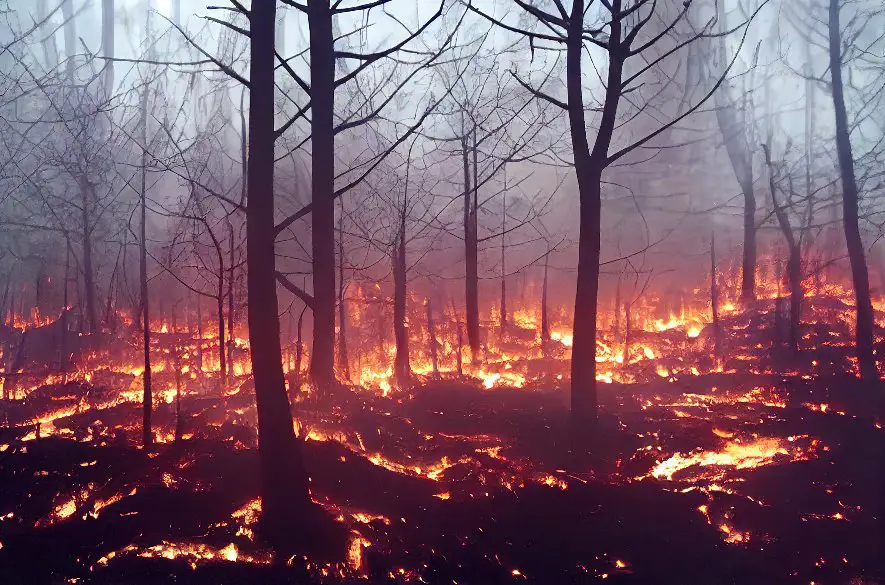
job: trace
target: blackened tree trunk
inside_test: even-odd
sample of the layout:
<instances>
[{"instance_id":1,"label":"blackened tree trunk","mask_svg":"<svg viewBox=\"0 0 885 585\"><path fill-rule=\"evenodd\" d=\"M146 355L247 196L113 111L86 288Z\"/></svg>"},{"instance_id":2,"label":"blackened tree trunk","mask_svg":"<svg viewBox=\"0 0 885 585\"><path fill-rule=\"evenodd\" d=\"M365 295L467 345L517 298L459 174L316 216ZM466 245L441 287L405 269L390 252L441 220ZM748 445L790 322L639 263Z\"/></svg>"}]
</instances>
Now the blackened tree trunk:
<instances>
[{"instance_id":1,"label":"blackened tree trunk","mask_svg":"<svg viewBox=\"0 0 885 585\"><path fill-rule=\"evenodd\" d=\"M409 194L409 181L412 149L410 147L406 163L406 167L403 194L399 214L399 227L393 254L394 298L394 328L396 347L394 370L397 385L401 389L408 388L411 378L411 372L409 356L409 338L407 318L407 229L407 222Z\"/></svg>"},{"instance_id":2,"label":"blackened tree trunk","mask_svg":"<svg viewBox=\"0 0 885 585\"><path fill-rule=\"evenodd\" d=\"M801 247L794 234L785 208L781 206L776 194L775 171L771 158L769 145L762 144L769 177L769 187L774 211L780 228L786 241L789 253L787 265L787 275L790 292L789 346L795 351L799 350L801 307L803 296L801 269Z\"/></svg>"},{"instance_id":3,"label":"blackened tree trunk","mask_svg":"<svg viewBox=\"0 0 885 585\"><path fill-rule=\"evenodd\" d=\"M182 435L183 423L181 415L181 401L182 371L182 362L181 349L177 345L174 349L174 365L175 371L174 375L176 392L175 395L175 408L176 422L174 432L174 439L176 442L180 441Z\"/></svg>"},{"instance_id":4,"label":"blackened tree trunk","mask_svg":"<svg viewBox=\"0 0 885 585\"><path fill-rule=\"evenodd\" d=\"M229 365L226 357L227 349L225 329L224 298L223 294L224 288L223 277L220 277L216 300L216 304L217 318L219 331L218 335L219 345L219 384L222 388L228 376L228 369Z\"/></svg>"},{"instance_id":5,"label":"blackened tree trunk","mask_svg":"<svg viewBox=\"0 0 885 585\"><path fill-rule=\"evenodd\" d=\"M453 313L455 318L457 347L456 350L456 364L458 375L463 377L463 325L456 307L453 301L452 305Z\"/></svg>"},{"instance_id":6,"label":"blackened tree trunk","mask_svg":"<svg viewBox=\"0 0 885 585\"><path fill-rule=\"evenodd\" d=\"M235 308L234 289L235 266L236 264L235 252L234 233L232 224L228 220L229 244L229 265L230 267L227 284L227 299L228 303L227 324L228 329L227 342L227 365L228 381L231 382L233 378L233 366L232 362L234 347Z\"/></svg>"},{"instance_id":7,"label":"blackened tree trunk","mask_svg":"<svg viewBox=\"0 0 885 585\"><path fill-rule=\"evenodd\" d=\"M869 278L862 239L859 228L859 195L855 174L850 133L846 109L842 76L842 43L840 25L840 0L829 0L829 61L836 128L836 146L841 175L843 195L843 224L856 298L856 350L862 379L870 381L879 379L873 351L873 312L870 294Z\"/></svg>"},{"instance_id":8,"label":"blackened tree trunk","mask_svg":"<svg viewBox=\"0 0 885 585\"><path fill-rule=\"evenodd\" d=\"M95 282L93 261L91 216L90 205L92 198L92 187L84 173L80 180L82 225L83 227L82 236L83 266L87 324L89 333L95 333L97 329L97 313L95 295Z\"/></svg>"},{"instance_id":9,"label":"blackened tree trunk","mask_svg":"<svg viewBox=\"0 0 885 585\"><path fill-rule=\"evenodd\" d=\"M321 387L330 388L334 383L335 301L334 172L334 123L333 116L335 81L334 77L335 65L332 25L332 13L329 0L309 0L308 5L308 23L310 31L311 92L312 190L312 267L314 296L313 313L313 342L311 358L311 374L313 381Z\"/></svg>"},{"instance_id":10,"label":"blackened tree trunk","mask_svg":"<svg viewBox=\"0 0 885 585\"><path fill-rule=\"evenodd\" d=\"M202 311L202 295L196 295L197 319L197 333L199 341L197 345L197 353L196 357L197 361L197 366L201 373L203 368L203 353L202 344L203 334Z\"/></svg>"},{"instance_id":11,"label":"blackened tree trunk","mask_svg":"<svg viewBox=\"0 0 885 585\"><path fill-rule=\"evenodd\" d=\"M580 200L579 224L580 228L577 280L573 329L573 341L571 367L571 427L573 447L583 448L595 428L597 419L596 354L596 342L601 224L601 181L615 125L620 95L624 58L620 53L621 32L619 0L612 1L613 13L609 43L609 66L605 97L598 133L592 153L589 148L584 110L581 65L584 29L583 24L584 0L574 0L568 25L566 73L569 124Z\"/></svg>"},{"instance_id":12,"label":"blackened tree trunk","mask_svg":"<svg viewBox=\"0 0 885 585\"><path fill-rule=\"evenodd\" d=\"M45 278L45 261L41 260L37 273L35 281L35 307L38 314L42 316L45 311L44 303L43 282Z\"/></svg>"},{"instance_id":13,"label":"blackened tree trunk","mask_svg":"<svg viewBox=\"0 0 885 585\"><path fill-rule=\"evenodd\" d=\"M742 272L740 300L745 303L750 303L755 300L755 277L757 252L756 235L756 202L754 189L752 152L749 145L745 126L737 117L729 80L723 79L721 85L714 95L716 117L733 171L744 197L743 221L743 239ZM718 38L718 54L716 59L718 68L725 67L728 62L725 34ZM723 33L728 29L725 18L725 12L722 0L716 0L717 15L721 15L719 32Z\"/></svg>"},{"instance_id":14,"label":"blackened tree trunk","mask_svg":"<svg viewBox=\"0 0 885 585\"><path fill-rule=\"evenodd\" d=\"M788 276L790 283L790 323L789 338L790 344L793 350L798 352L801 335L800 329L801 321L801 310L804 298L804 294L802 286L801 251L801 247L797 244L791 248L787 266Z\"/></svg>"},{"instance_id":15,"label":"blackened tree trunk","mask_svg":"<svg viewBox=\"0 0 885 585\"><path fill-rule=\"evenodd\" d=\"M63 304L60 317L61 323L60 356L60 364L62 372L63 383L67 383L68 355L67 348L68 328L69 282L71 251L70 242L66 241L66 254L64 278L63 289Z\"/></svg>"},{"instance_id":16,"label":"blackened tree trunk","mask_svg":"<svg viewBox=\"0 0 885 585\"><path fill-rule=\"evenodd\" d=\"M550 331L548 309L548 277L549 257L550 251L549 244L545 258L542 287L541 306L541 338L542 350L545 355L549 346L550 338Z\"/></svg>"},{"instance_id":17,"label":"blackened tree trunk","mask_svg":"<svg viewBox=\"0 0 885 585\"><path fill-rule=\"evenodd\" d=\"M112 333L116 331L116 320L114 310L115 285L117 281L116 277L119 267L120 255L119 252L115 261L114 268L111 274L108 285L108 291L106 299L104 315L104 321L105 327L109 329Z\"/></svg>"},{"instance_id":18,"label":"blackened tree trunk","mask_svg":"<svg viewBox=\"0 0 885 585\"><path fill-rule=\"evenodd\" d=\"M464 210L465 258L465 293L466 325L468 341L471 351L472 364L478 363L480 354L479 308L478 295L478 249L477 216L477 190L475 182L477 178L476 132L474 127L472 134L473 138L473 147L469 147L466 132L462 141L465 191ZM471 176L469 164L469 154L472 150L473 156L473 185L471 188Z\"/></svg>"},{"instance_id":19,"label":"blackened tree trunk","mask_svg":"<svg viewBox=\"0 0 885 585\"><path fill-rule=\"evenodd\" d=\"M216 315L218 330L219 374L218 385L222 389L228 373L227 346L225 336L225 315L224 311L225 279L225 275L224 252L221 243L208 223L205 223L206 230L213 244L216 254L218 265L216 292L214 296L216 303Z\"/></svg>"},{"instance_id":20,"label":"blackened tree trunk","mask_svg":"<svg viewBox=\"0 0 885 585\"><path fill-rule=\"evenodd\" d=\"M505 254L506 236L506 175L505 175L503 199L502 223L501 228L501 247L500 251L501 257L501 286L500 309L500 320L501 334L505 333L508 325L507 318L506 281L506 258Z\"/></svg>"},{"instance_id":21,"label":"blackened tree trunk","mask_svg":"<svg viewBox=\"0 0 885 585\"><path fill-rule=\"evenodd\" d=\"M756 202L753 182L752 159L743 129L738 123L734 114L732 105L724 100L717 100L716 114L735 176L741 188L744 198L743 221L743 237L742 272L740 300L745 303L750 303L755 300L755 277L757 252L756 233Z\"/></svg>"},{"instance_id":22,"label":"blackened tree trunk","mask_svg":"<svg viewBox=\"0 0 885 585\"><path fill-rule=\"evenodd\" d=\"M283 373L275 271L274 195L273 188L274 156L274 33L276 1L254 2L250 12L251 35L249 134L247 187L248 191L247 217L247 267L248 323L252 366L257 403L261 499L262 503L262 533L273 545L278 546L291 541L299 516L309 505L308 482L299 445L296 440Z\"/></svg>"},{"instance_id":23,"label":"blackened tree trunk","mask_svg":"<svg viewBox=\"0 0 885 585\"><path fill-rule=\"evenodd\" d=\"M742 185L744 197L743 231L744 243L742 261L742 270L741 293L740 297L745 303L755 300L755 276L757 251L755 213L756 208L755 195L753 191L752 182Z\"/></svg>"},{"instance_id":24,"label":"blackened tree trunk","mask_svg":"<svg viewBox=\"0 0 885 585\"><path fill-rule=\"evenodd\" d=\"M394 369L395 378L399 389L407 388L411 377L411 372L409 358L409 344L406 311L407 287L406 245L405 240L405 222L403 218L393 257L394 295L394 330L396 346Z\"/></svg>"},{"instance_id":25,"label":"blackened tree trunk","mask_svg":"<svg viewBox=\"0 0 885 585\"><path fill-rule=\"evenodd\" d=\"M151 422L152 405L149 302L148 291L147 264L146 225L147 209L146 205L147 191L146 177L147 173L147 120L148 86L142 89L141 106L141 137L143 146L141 159L140 212L139 259L140 301L142 313L143 361L143 444L146 450L153 444L152 421ZM87 304L90 304L91 286L87 281Z\"/></svg>"}]
</instances>

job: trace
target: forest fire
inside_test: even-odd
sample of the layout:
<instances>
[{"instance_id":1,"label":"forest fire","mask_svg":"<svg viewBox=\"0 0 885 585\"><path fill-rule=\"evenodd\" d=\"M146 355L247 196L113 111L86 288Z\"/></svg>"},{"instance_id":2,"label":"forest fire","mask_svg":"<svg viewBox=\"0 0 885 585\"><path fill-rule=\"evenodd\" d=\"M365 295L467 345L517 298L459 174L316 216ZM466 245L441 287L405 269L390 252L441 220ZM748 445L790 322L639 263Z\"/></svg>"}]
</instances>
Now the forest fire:
<instances>
[{"instance_id":1,"label":"forest fire","mask_svg":"<svg viewBox=\"0 0 885 585\"><path fill-rule=\"evenodd\" d=\"M0 583L106 585L285 583L478 585L588 583L885 583L885 221L884 10L873 0L542 0L536 1L270 0L187 6L179 0L5 0L0 14Z\"/></svg>"},{"instance_id":2,"label":"forest fire","mask_svg":"<svg viewBox=\"0 0 885 585\"><path fill-rule=\"evenodd\" d=\"M391 358L386 344L359 360L358 384L333 397L323 397L295 368L288 371L295 421L306 446L318 445L342 467L367 464L382 473L425 484L422 496L446 507L534 492L532 486L565 494L595 485L659 484L659 489L686 497L685 515L699 514L717 540L734 547L778 538L770 525L754 526L754 512L736 513L742 507L769 508L779 496L753 485L763 469L786 468L830 457L829 439L796 430L821 417L844 416L862 425L868 417L846 405L833 407L828 400L845 400L807 386L821 372L836 368L853 369L848 355L827 353L825 347L843 348L842 338L811 330L802 338L810 358L785 368L765 358L771 343L770 325L747 325L745 313L735 307L719 315L723 345L716 356L707 311L686 307L664 320L654 317L655 304L647 303L648 315L634 311L632 323L644 323L647 329L603 330L598 347L599 379L612 389L603 391L603 411L618 417L623 443L615 460L580 471L556 458L544 445L526 445L523 431L500 426L525 399L535 401L541 412L561 409L557 388L567 381L568 327L560 322L551 330L562 332L543 344L531 321L541 307L523 307L508 333L490 319L482 359L475 367L466 347L458 374L456 338L446 335L457 328L458 317L437 321L437 368L423 362L428 338L416 319L411 329L415 379L407 386L397 385L384 361ZM248 341L237 338L231 370L224 376L209 357L218 341L207 335L195 336L193 323L185 327L153 322L155 359L152 363L155 441L162 446L145 461L158 472L129 474L109 481L97 471L109 469L101 449L131 444L140 429L141 371L135 361L136 341L127 341L132 350L91 351L66 374L6 376L8 429L1 448L5 456L25 461L57 440L79 442L84 450L58 493L25 483L34 501L24 508L7 499L2 510L5 526L30 524L35 535L61 526L82 527L111 518L135 522L154 506L139 499L221 487L199 468L207 463L199 445L211 440L229 445L229 458L255 449L255 409L244 386L249 385ZM205 521L189 538L134 541L100 547L88 563L93 575L143 559L166 560L195 570L219 563L273 566L274 556L257 535L262 502L253 496L232 505L228 516ZM305 562L314 579L345 579L377 572L375 557L415 548L410 520L394 507L339 492L319 470L310 491L314 502L348 531L342 560ZM863 514L863 507L849 509L837 485L820 489L831 498L796 509L801 522L839 522ZM392 581L422 580L421 545L414 560L407 554L385 571ZM848 300L810 291L807 308L838 323L839 308ZM597 577L635 574L636 566L617 559L592 570ZM760 301L755 318L764 323L773 320L776 302ZM34 475L50 480L58 470L35 468ZM522 568L510 570L511 579L532 574ZM360 328L351 327L354 344L359 343ZM873 419L866 428L882 433ZM15 540L0 538L7 550ZM474 415L490 423L469 422ZM29 328L52 326L30 322ZM700 493L703 503L690 503Z\"/></svg>"}]
</instances>

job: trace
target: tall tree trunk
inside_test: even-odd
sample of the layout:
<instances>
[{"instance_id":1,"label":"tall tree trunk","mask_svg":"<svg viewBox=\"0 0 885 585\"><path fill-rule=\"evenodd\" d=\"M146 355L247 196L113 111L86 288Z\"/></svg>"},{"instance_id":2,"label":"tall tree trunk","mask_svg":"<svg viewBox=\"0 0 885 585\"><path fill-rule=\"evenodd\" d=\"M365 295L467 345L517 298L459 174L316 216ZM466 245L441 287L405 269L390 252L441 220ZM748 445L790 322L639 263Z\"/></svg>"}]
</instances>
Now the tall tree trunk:
<instances>
[{"instance_id":1,"label":"tall tree trunk","mask_svg":"<svg viewBox=\"0 0 885 585\"><path fill-rule=\"evenodd\" d=\"M9 319L9 307L8 303L11 284L13 276L14 270L11 270L7 276L2 299L0 299L0 319L4 326L11 325Z\"/></svg>"},{"instance_id":2,"label":"tall tree trunk","mask_svg":"<svg viewBox=\"0 0 885 585\"><path fill-rule=\"evenodd\" d=\"M548 309L548 271L550 250L548 245L547 253L545 259L543 275L541 303L541 338L542 350L545 355L549 346L550 338L550 331Z\"/></svg>"},{"instance_id":3,"label":"tall tree trunk","mask_svg":"<svg viewBox=\"0 0 885 585\"><path fill-rule=\"evenodd\" d=\"M456 364L458 375L463 377L463 327L461 319L453 299L452 304L452 309L455 317L456 331L456 339L457 343L456 350Z\"/></svg>"},{"instance_id":4,"label":"tall tree trunk","mask_svg":"<svg viewBox=\"0 0 885 585\"><path fill-rule=\"evenodd\" d=\"M478 364L480 357L479 304L478 299L478 273L477 194L477 168L476 130L475 124L472 131L473 144L469 151L466 137L462 140L464 169L465 201L464 220L465 242L465 291L466 325L468 341L471 349L471 363ZM469 162L469 152L473 153L473 185L471 186Z\"/></svg>"},{"instance_id":5,"label":"tall tree trunk","mask_svg":"<svg viewBox=\"0 0 885 585\"><path fill-rule=\"evenodd\" d=\"M109 280L109 286L106 310L105 323L112 333L116 333L119 319L117 313L119 309L122 291L121 286L120 272L125 269L125 265L120 263L126 244L125 240L121 245L116 258L113 271Z\"/></svg>"},{"instance_id":6,"label":"tall tree trunk","mask_svg":"<svg viewBox=\"0 0 885 585\"><path fill-rule=\"evenodd\" d=\"M502 218L501 231L501 276L500 325L502 335L506 330L508 325L507 320L506 282L506 259L505 255L506 237L506 175L505 173L504 185Z\"/></svg>"},{"instance_id":7,"label":"tall tree trunk","mask_svg":"<svg viewBox=\"0 0 885 585\"><path fill-rule=\"evenodd\" d=\"M202 307L202 295L196 295L197 319L197 333L199 341L197 344L197 351L196 356L197 362L197 366L202 376L203 366L203 330Z\"/></svg>"},{"instance_id":8,"label":"tall tree trunk","mask_svg":"<svg viewBox=\"0 0 885 585\"><path fill-rule=\"evenodd\" d=\"M276 1L255 2L251 9L250 107L249 112L247 235L247 280L248 324L252 366L257 405L260 473L260 489L262 504L261 528L266 539L279 548L294 537L299 514L309 506L308 480L300 448L295 436L283 371L275 269L274 199L273 183L274 163L274 33Z\"/></svg>"},{"instance_id":9,"label":"tall tree trunk","mask_svg":"<svg viewBox=\"0 0 885 585\"><path fill-rule=\"evenodd\" d=\"M219 362L220 366L219 377L219 386L223 388L224 384L228 377L228 371L229 365L227 359L227 347L225 329L224 299L223 294L224 289L223 278L219 278L219 282L216 300L216 304L217 318L219 331L218 335L219 347Z\"/></svg>"},{"instance_id":10,"label":"tall tree trunk","mask_svg":"<svg viewBox=\"0 0 885 585\"><path fill-rule=\"evenodd\" d=\"M862 379L870 381L879 380L873 350L873 312L870 294L869 278L862 239L859 228L859 194L855 176L854 163L842 81L842 48L840 24L840 0L829 0L829 44L830 68L836 128L836 144L843 191L843 223L856 299L856 350Z\"/></svg>"},{"instance_id":11,"label":"tall tree trunk","mask_svg":"<svg viewBox=\"0 0 885 585\"><path fill-rule=\"evenodd\" d=\"M806 76L805 91L806 95L805 106L805 189L808 208L806 224L803 231L804 243L806 250L806 257L810 256L814 247L814 232L812 228L815 210L814 199L814 183L812 172L814 163L815 105L816 83L813 77L813 66L810 36L805 42L805 70ZM818 271L814 270L815 275L819 277Z\"/></svg>"},{"instance_id":12,"label":"tall tree trunk","mask_svg":"<svg viewBox=\"0 0 885 585\"><path fill-rule=\"evenodd\" d=\"M45 262L41 260L41 263L38 269L35 281L35 304L36 314L38 317L42 317L44 310L43 304L44 300L43 282L45 278Z\"/></svg>"},{"instance_id":13,"label":"tall tree trunk","mask_svg":"<svg viewBox=\"0 0 885 585\"><path fill-rule=\"evenodd\" d=\"M117 269L117 262L115 266L108 284L108 290L105 307L104 326L112 332L116 331L116 320L114 319L113 300L115 292L114 287L116 280L115 276Z\"/></svg>"},{"instance_id":14,"label":"tall tree trunk","mask_svg":"<svg viewBox=\"0 0 885 585\"><path fill-rule=\"evenodd\" d=\"M753 180L752 154L747 138L746 128L736 114L729 79L724 79L714 96L716 117L733 171L744 197L743 221L743 237L742 274L740 300L746 304L755 300L755 279L757 248L755 215L756 211L756 203ZM716 61L719 69L727 66L728 58L725 37L723 33L718 40ZM716 0L717 14L722 15L719 26L721 34L728 30L725 18L725 12L722 0Z\"/></svg>"},{"instance_id":15,"label":"tall tree trunk","mask_svg":"<svg viewBox=\"0 0 885 585\"><path fill-rule=\"evenodd\" d=\"M143 147L141 160L140 211L140 258L139 263L141 308L142 312L143 358L143 445L147 450L153 443L153 438L151 417L152 409L151 368L150 351L150 329L147 266L146 235L146 176L147 154L146 147ZM146 146L147 102L147 86L142 91L141 117L142 144ZM87 283L87 299L90 297L89 287Z\"/></svg>"},{"instance_id":16,"label":"tall tree trunk","mask_svg":"<svg viewBox=\"0 0 885 585\"><path fill-rule=\"evenodd\" d=\"M118 297L117 309L121 309L127 296L129 303L129 308L134 310L134 300L130 293L128 285L128 246L128 231L123 229L123 241L121 246L122 252L122 260L121 264L122 268L117 275L118 281L117 285Z\"/></svg>"},{"instance_id":17,"label":"tall tree trunk","mask_svg":"<svg viewBox=\"0 0 885 585\"><path fill-rule=\"evenodd\" d=\"M744 241L742 263L741 299L746 302L755 300L755 279L757 248L756 240L755 205L755 195L753 191L752 182L748 182L742 188L744 196L743 231Z\"/></svg>"},{"instance_id":18,"label":"tall tree trunk","mask_svg":"<svg viewBox=\"0 0 885 585\"><path fill-rule=\"evenodd\" d=\"M66 243L66 254L64 278L63 289L63 305L61 315L61 329L62 333L60 343L60 361L63 383L67 383L68 357L67 343L68 333L68 322L69 288L71 249L69 239Z\"/></svg>"},{"instance_id":19,"label":"tall tree trunk","mask_svg":"<svg viewBox=\"0 0 885 585\"><path fill-rule=\"evenodd\" d=\"M803 291L801 281L801 251L800 244L796 239L785 208L781 206L776 193L775 172L771 157L769 145L763 144L762 146L768 171L769 187L774 211L788 248L789 254L787 265L787 277L789 282L790 296L789 346L795 351L799 350L801 306L803 299Z\"/></svg>"},{"instance_id":20,"label":"tall tree trunk","mask_svg":"<svg viewBox=\"0 0 885 585\"><path fill-rule=\"evenodd\" d=\"M181 439L183 426L183 421L181 416L182 362L181 349L178 347L174 347L174 365L175 371L174 375L176 392L175 395L175 416L176 422L174 430L174 439L177 443Z\"/></svg>"},{"instance_id":21,"label":"tall tree trunk","mask_svg":"<svg viewBox=\"0 0 885 585\"><path fill-rule=\"evenodd\" d=\"M76 275L75 286L77 293L78 315L78 332L82 334L85 333L85 316L84 297L81 286L79 273ZM141 309L139 306L138 314L139 320L141 317Z\"/></svg>"},{"instance_id":22,"label":"tall tree trunk","mask_svg":"<svg viewBox=\"0 0 885 585\"><path fill-rule=\"evenodd\" d=\"M583 44L584 0L574 0L567 35L566 74L569 122L580 201L580 233L571 366L571 426L573 447L582 451L596 426L597 418L596 349L597 314L601 226L601 181L616 121L624 59L617 48L610 50L608 76L605 99L596 141L592 153L587 140L581 67ZM620 0L612 0L613 15L609 45L618 48L621 41Z\"/></svg>"},{"instance_id":23,"label":"tall tree trunk","mask_svg":"<svg viewBox=\"0 0 885 585\"><path fill-rule=\"evenodd\" d=\"M397 385L401 390L407 388L411 377L409 358L409 347L408 330L406 320L407 277L405 233L405 222L403 218L393 256L394 294L394 331L396 346L396 350L394 366L394 372Z\"/></svg>"},{"instance_id":24,"label":"tall tree trunk","mask_svg":"<svg viewBox=\"0 0 885 585\"><path fill-rule=\"evenodd\" d=\"M314 303L313 308L313 344L311 358L311 375L314 383L329 389L334 384L335 298L334 176L334 126L333 115L335 91L334 84L335 63L331 8L328 0L311 0L308 4L308 23L310 31L311 91L312 115L311 127L312 155L312 238Z\"/></svg>"},{"instance_id":25,"label":"tall tree trunk","mask_svg":"<svg viewBox=\"0 0 885 585\"><path fill-rule=\"evenodd\" d=\"M81 209L83 229L82 234L84 284L87 322L89 332L94 334L97 330L97 315L95 295L95 286L92 250L92 231L90 205L93 188L85 174L80 177L81 203Z\"/></svg>"},{"instance_id":26,"label":"tall tree trunk","mask_svg":"<svg viewBox=\"0 0 885 585\"><path fill-rule=\"evenodd\" d=\"M340 367L345 379L350 382L350 375L349 360L347 346L347 326L345 297L346 285L344 267L345 260L344 251L344 234L343 229L344 207L342 199L340 207L338 249L339 282L338 283L338 314L339 327L338 338Z\"/></svg>"},{"instance_id":27,"label":"tall tree trunk","mask_svg":"<svg viewBox=\"0 0 885 585\"><path fill-rule=\"evenodd\" d=\"M790 284L790 325L789 336L790 344L793 350L798 352L800 348L799 344L801 337L800 327L801 323L801 310L804 299L804 294L802 286L801 253L801 247L797 244L790 251L787 267Z\"/></svg>"},{"instance_id":28,"label":"tall tree trunk","mask_svg":"<svg viewBox=\"0 0 885 585\"><path fill-rule=\"evenodd\" d=\"M232 224L228 220L229 242L229 272L227 286L228 309L227 324L228 329L227 342L227 362L228 382L232 382L233 378L233 362L234 340L235 314L234 283L236 260L235 252L234 233Z\"/></svg>"}]
</instances>

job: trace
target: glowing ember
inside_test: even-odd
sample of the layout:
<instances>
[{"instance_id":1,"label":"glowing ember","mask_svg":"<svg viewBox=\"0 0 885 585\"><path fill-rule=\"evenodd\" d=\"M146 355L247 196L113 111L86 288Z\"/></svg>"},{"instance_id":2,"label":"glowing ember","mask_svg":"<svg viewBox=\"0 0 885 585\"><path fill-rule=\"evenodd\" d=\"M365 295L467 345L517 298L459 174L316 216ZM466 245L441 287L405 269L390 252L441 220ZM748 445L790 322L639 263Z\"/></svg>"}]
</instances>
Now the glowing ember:
<instances>
[{"instance_id":1,"label":"glowing ember","mask_svg":"<svg viewBox=\"0 0 885 585\"><path fill-rule=\"evenodd\" d=\"M143 549L137 549L133 547L127 547L124 552L136 550L138 556L148 558L182 559L186 561L194 568L200 563L215 561L252 563L257 564L266 564L272 561L270 553L254 554L241 554L233 542L219 549L203 543L176 543L164 541L163 543Z\"/></svg>"},{"instance_id":2,"label":"glowing ember","mask_svg":"<svg viewBox=\"0 0 885 585\"><path fill-rule=\"evenodd\" d=\"M363 548L367 548L371 546L371 542L362 537L359 533L353 532L348 543L347 552L347 559L348 565L353 571L358 572L362 570L363 560Z\"/></svg>"},{"instance_id":3,"label":"glowing ember","mask_svg":"<svg viewBox=\"0 0 885 585\"><path fill-rule=\"evenodd\" d=\"M697 467L703 468L715 468L712 472L705 469L698 470L686 476L687 481L692 481L702 477L719 476L721 468L743 469L754 468L775 463L780 456L788 460L801 460L810 458L811 454L796 446L793 441L770 438L759 438L745 443L731 440L721 451L710 451L698 450L688 454L677 453L658 463L650 472L650 476L660 479L673 480L674 476L682 471Z\"/></svg>"}]
</instances>

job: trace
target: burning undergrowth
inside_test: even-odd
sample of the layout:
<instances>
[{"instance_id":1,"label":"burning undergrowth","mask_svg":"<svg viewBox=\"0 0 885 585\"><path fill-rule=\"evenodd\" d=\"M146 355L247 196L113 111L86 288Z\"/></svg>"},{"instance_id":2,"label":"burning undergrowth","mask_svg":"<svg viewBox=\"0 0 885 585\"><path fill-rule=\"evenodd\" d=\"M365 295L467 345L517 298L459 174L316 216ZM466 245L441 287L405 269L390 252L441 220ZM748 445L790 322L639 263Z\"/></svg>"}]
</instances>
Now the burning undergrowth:
<instances>
[{"instance_id":1,"label":"burning undergrowth","mask_svg":"<svg viewBox=\"0 0 885 585\"><path fill-rule=\"evenodd\" d=\"M722 319L726 347L713 354L709 328L663 322L633 332L630 346L602 337L599 354L602 374L600 430L592 458L579 462L568 456L567 399L562 378L569 350L563 338L544 349L515 335L491 341L481 369L418 373L409 388L348 386L321 396L290 375L295 417L311 476L311 497L330 525L316 539L329 541L307 556L277 558L260 540L254 400L247 369L239 365L227 380L195 360L204 349L183 333L158 334L154 425L159 446L148 454L137 448L141 391L137 367L93 351L90 365L61 378L6 378L17 394L3 403L7 425L0 438L0 567L10 583L303 582L478 583L531 582L836 582L882 578L883 431L854 375L849 349L830 328L808 326L803 337L808 347L798 359L771 344L766 312L748 316L736 311Z\"/></svg>"}]
</instances>

